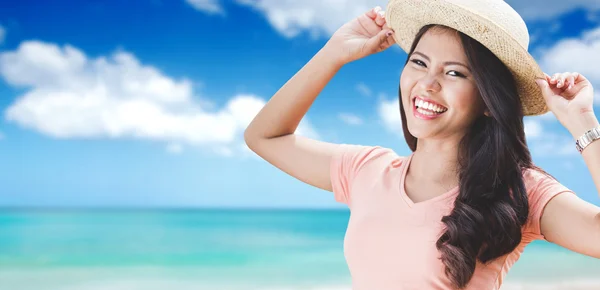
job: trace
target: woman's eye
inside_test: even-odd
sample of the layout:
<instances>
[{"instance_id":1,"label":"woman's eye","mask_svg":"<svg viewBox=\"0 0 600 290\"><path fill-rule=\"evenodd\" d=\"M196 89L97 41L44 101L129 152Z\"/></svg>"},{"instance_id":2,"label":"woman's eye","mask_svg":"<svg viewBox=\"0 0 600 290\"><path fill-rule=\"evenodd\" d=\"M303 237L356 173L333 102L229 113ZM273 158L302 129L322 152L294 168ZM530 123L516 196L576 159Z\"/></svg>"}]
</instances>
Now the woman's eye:
<instances>
[{"instance_id":1,"label":"woman's eye","mask_svg":"<svg viewBox=\"0 0 600 290\"><path fill-rule=\"evenodd\" d=\"M454 75L460 77L464 77L466 76L456 71L451 71L449 72L453 72L456 74Z\"/></svg>"},{"instance_id":2,"label":"woman's eye","mask_svg":"<svg viewBox=\"0 0 600 290\"><path fill-rule=\"evenodd\" d=\"M410 61L420 66L425 66L425 64L421 61L417 59L414 59Z\"/></svg>"}]
</instances>

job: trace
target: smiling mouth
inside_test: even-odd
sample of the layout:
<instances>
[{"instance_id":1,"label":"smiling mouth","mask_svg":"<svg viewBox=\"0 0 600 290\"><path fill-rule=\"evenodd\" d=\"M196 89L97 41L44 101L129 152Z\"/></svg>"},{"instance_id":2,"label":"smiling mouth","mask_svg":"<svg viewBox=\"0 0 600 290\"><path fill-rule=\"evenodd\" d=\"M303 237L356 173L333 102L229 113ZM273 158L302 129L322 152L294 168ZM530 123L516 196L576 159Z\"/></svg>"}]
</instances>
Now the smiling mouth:
<instances>
[{"instance_id":1,"label":"smiling mouth","mask_svg":"<svg viewBox=\"0 0 600 290\"><path fill-rule=\"evenodd\" d=\"M438 104L435 104L431 102L427 102L417 96L413 98L413 103L415 107L415 110L420 114L427 116L435 116L440 115L444 113L449 109L445 107Z\"/></svg>"}]
</instances>

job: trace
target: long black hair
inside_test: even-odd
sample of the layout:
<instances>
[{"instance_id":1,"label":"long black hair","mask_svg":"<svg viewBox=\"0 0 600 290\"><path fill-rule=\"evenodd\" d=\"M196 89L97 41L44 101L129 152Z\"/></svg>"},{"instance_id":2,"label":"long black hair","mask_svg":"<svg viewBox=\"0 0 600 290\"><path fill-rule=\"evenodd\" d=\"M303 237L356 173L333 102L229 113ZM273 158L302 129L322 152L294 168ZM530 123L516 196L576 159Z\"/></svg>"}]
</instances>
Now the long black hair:
<instances>
[{"instance_id":1,"label":"long black hair","mask_svg":"<svg viewBox=\"0 0 600 290\"><path fill-rule=\"evenodd\" d=\"M478 260L484 264L513 251L521 243L522 229L529 217L529 205L523 175L524 169L535 169L548 174L533 164L530 152L526 143L523 120L524 116L515 80L509 69L488 49L479 42L459 31L440 25L429 25L423 27L416 36L408 55L407 62L422 36L431 28L450 30L458 34L470 65L477 88L490 116L483 115L476 119L459 143L458 162L459 193L450 214L442 218L445 230L436 242L436 246L441 254L441 259L445 266L445 273L456 288L463 289L472 278ZM409 133L406 123L406 116L402 103L402 97L399 89L400 109L405 140L412 151L416 150L418 139Z\"/></svg>"}]
</instances>

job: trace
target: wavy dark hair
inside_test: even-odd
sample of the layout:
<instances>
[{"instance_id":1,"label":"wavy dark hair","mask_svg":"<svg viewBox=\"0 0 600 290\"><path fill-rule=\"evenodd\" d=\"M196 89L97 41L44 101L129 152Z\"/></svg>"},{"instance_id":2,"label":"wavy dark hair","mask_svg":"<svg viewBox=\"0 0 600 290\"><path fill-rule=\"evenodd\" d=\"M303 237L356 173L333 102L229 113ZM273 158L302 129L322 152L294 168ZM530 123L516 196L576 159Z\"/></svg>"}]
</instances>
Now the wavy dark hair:
<instances>
[{"instance_id":1,"label":"wavy dark hair","mask_svg":"<svg viewBox=\"0 0 600 290\"><path fill-rule=\"evenodd\" d=\"M529 214L529 205L523 175L524 169L535 169L547 174L540 168L534 165L527 145L524 131L523 114L515 80L509 69L492 52L477 41L459 31L440 25L429 25L423 27L417 34L409 52L406 64L420 39L431 28L453 31L459 35L478 90L490 116L483 115L476 119L459 144L458 163L459 193L450 214L442 218L445 230L436 242L436 246L441 255L441 259L445 266L445 273L456 288L463 289L472 278L478 261L485 264L513 251L522 240L522 227L526 224ZM401 93L399 89L400 105L403 131L407 144L414 153L418 140L408 131Z\"/></svg>"}]
</instances>

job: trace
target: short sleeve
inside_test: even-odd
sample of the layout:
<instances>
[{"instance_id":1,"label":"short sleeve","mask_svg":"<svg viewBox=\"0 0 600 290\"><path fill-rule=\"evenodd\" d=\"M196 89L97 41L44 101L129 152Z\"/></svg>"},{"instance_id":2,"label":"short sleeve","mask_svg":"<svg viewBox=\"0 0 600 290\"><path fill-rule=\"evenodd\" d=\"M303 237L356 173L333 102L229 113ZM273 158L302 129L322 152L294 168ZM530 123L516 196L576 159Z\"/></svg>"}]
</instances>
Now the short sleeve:
<instances>
[{"instance_id":1,"label":"short sleeve","mask_svg":"<svg viewBox=\"0 0 600 290\"><path fill-rule=\"evenodd\" d=\"M352 185L362 168L370 161L390 151L389 149L378 146L370 146L347 144L339 144L333 153L330 165L330 176L334 197L337 202L348 204L350 203Z\"/></svg>"},{"instance_id":2,"label":"short sleeve","mask_svg":"<svg viewBox=\"0 0 600 290\"><path fill-rule=\"evenodd\" d=\"M534 235L536 239L545 239L541 232L541 220L545 207L551 199L562 193L574 193L574 192L550 176L536 170L530 169L524 176L524 181L525 181L528 193L529 209L529 219L526 225L525 231Z\"/></svg>"}]
</instances>

